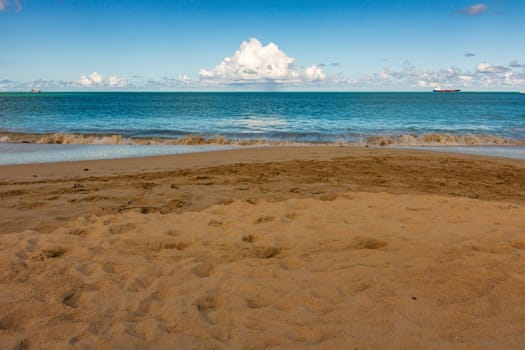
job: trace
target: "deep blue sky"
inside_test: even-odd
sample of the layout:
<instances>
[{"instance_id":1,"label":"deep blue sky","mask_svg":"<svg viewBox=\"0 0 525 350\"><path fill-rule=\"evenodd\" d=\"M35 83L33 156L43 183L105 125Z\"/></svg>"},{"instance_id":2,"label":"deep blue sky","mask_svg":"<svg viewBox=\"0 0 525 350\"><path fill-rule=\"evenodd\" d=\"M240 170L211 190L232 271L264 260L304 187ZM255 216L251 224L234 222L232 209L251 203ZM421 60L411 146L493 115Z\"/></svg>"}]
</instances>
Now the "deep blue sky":
<instances>
[{"instance_id":1,"label":"deep blue sky","mask_svg":"<svg viewBox=\"0 0 525 350\"><path fill-rule=\"evenodd\" d=\"M169 1L21 0L19 9L15 0L0 0L0 70L0 90L40 86L50 89L117 89L117 80L124 89L251 89L271 84L280 89L385 90L423 90L433 86L461 85L468 89L516 90L525 88L525 48L523 36L525 32L525 1L517 0L483 2L469 1L391 0L357 1L323 0L289 1L177 0ZM218 71L206 82L199 73L200 68L211 72L226 56L232 56L242 43L256 37L263 47L272 41L288 56L296 59L279 79L270 78L262 72L254 73L250 81L236 77L238 66L228 68L229 77ZM321 64L322 74L315 79L302 73L304 68ZM99 72L102 80L88 77L93 72ZM77 83L82 75L90 79L86 84ZM108 83L109 76L115 76L112 84ZM40 78L47 82L32 83Z\"/></svg>"}]
</instances>

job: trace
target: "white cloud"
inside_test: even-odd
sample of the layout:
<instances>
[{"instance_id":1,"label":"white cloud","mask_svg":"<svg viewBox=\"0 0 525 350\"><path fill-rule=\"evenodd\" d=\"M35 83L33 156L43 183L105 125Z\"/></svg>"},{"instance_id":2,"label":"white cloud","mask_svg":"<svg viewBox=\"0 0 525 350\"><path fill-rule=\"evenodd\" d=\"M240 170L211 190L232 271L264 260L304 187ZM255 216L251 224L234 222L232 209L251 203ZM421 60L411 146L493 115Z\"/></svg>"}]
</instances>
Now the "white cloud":
<instances>
[{"instance_id":1,"label":"white cloud","mask_svg":"<svg viewBox=\"0 0 525 350\"><path fill-rule=\"evenodd\" d=\"M11 6L11 2L8 0L0 0L0 12L5 11L7 11L10 6ZM21 11L23 7L22 6L21 0L14 0L13 2L17 12L19 12Z\"/></svg>"},{"instance_id":2,"label":"white cloud","mask_svg":"<svg viewBox=\"0 0 525 350\"><path fill-rule=\"evenodd\" d=\"M89 76L89 77L93 83L98 84L102 84L103 82L103 78L100 74L96 72L92 72Z\"/></svg>"},{"instance_id":3,"label":"white cloud","mask_svg":"<svg viewBox=\"0 0 525 350\"><path fill-rule=\"evenodd\" d=\"M467 15L472 16L476 16L481 14L487 11L489 6L483 3L478 3L480 4L474 4L458 11L456 12L458 13Z\"/></svg>"},{"instance_id":4,"label":"white cloud","mask_svg":"<svg viewBox=\"0 0 525 350\"><path fill-rule=\"evenodd\" d=\"M128 86L128 81L126 77L120 78L116 76L110 76L108 79L108 85L111 87L118 87L122 88Z\"/></svg>"},{"instance_id":5,"label":"white cloud","mask_svg":"<svg viewBox=\"0 0 525 350\"><path fill-rule=\"evenodd\" d=\"M391 73L389 68L383 68L378 74L381 79L386 80L390 79Z\"/></svg>"},{"instance_id":6,"label":"white cloud","mask_svg":"<svg viewBox=\"0 0 525 350\"><path fill-rule=\"evenodd\" d=\"M180 82L186 84L190 84L192 81L192 79L188 76L184 74L183 75L179 75L177 79Z\"/></svg>"},{"instance_id":7,"label":"white cloud","mask_svg":"<svg viewBox=\"0 0 525 350\"><path fill-rule=\"evenodd\" d=\"M83 75L80 78L77 82L79 86L91 88L105 88L103 87L119 88L128 87L128 79L125 77L119 77L114 75L105 80L102 75L94 71L87 76Z\"/></svg>"},{"instance_id":8,"label":"white cloud","mask_svg":"<svg viewBox=\"0 0 525 350\"><path fill-rule=\"evenodd\" d=\"M295 68L294 65L295 59L289 56L284 52L275 44L271 42L265 46L256 38L252 38L248 41L244 41L239 48L232 56L224 58L217 66L210 70L202 69L199 72L199 76L203 81L227 84L236 83L258 83L262 82L271 83L308 83L322 81L327 79L327 75L323 72L322 68L316 65L301 69Z\"/></svg>"},{"instance_id":9,"label":"white cloud","mask_svg":"<svg viewBox=\"0 0 525 350\"><path fill-rule=\"evenodd\" d=\"M83 86L88 87L96 86L102 84L103 80L102 76L98 73L97 72L93 72L87 76L83 75L79 79L78 83Z\"/></svg>"},{"instance_id":10,"label":"white cloud","mask_svg":"<svg viewBox=\"0 0 525 350\"><path fill-rule=\"evenodd\" d=\"M310 66L306 68L304 72L307 79L307 80L314 81L321 81L325 80L327 76L326 75L323 71L321 67L317 66Z\"/></svg>"},{"instance_id":11,"label":"white cloud","mask_svg":"<svg viewBox=\"0 0 525 350\"><path fill-rule=\"evenodd\" d=\"M493 66L485 62L481 62L477 67L477 71L480 73L501 73L509 71L510 69L506 67L500 66Z\"/></svg>"},{"instance_id":12,"label":"white cloud","mask_svg":"<svg viewBox=\"0 0 525 350\"><path fill-rule=\"evenodd\" d=\"M521 65L516 62L512 62L507 66L492 65L486 62L481 62L470 71L465 71L453 66L440 69L436 71L430 70L425 71L418 69L409 62L405 62L400 70L396 71L388 68L384 68L374 75L366 75L354 81L353 85L377 89L408 89L412 87L417 88L460 88L483 89L520 89L525 83L525 70L521 69Z\"/></svg>"},{"instance_id":13,"label":"white cloud","mask_svg":"<svg viewBox=\"0 0 525 350\"><path fill-rule=\"evenodd\" d=\"M516 72L510 71L509 71L505 73L505 83L506 85L515 86L525 86L525 74L521 73L521 74Z\"/></svg>"},{"instance_id":14,"label":"white cloud","mask_svg":"<svg viewBox=\"0 0 525 350\"><path fill-rule=\"evenodd\" d=\"M271 89L275 87L267 84L277 84L284 89L318 89L327 88L333 90L411 90L439 88L458 88L472 90L522 90L525 86L525 64L515 61L510 62L504 65L497 65L486 62L481 62L470 69L463 69L453 66L446 67L436 70L425 70L419 68L407 61L399 67L390 67L386 66L375 73L363 73L351 76L345 76L341 73L326 74L319 65L296 69L290 63L281 74L271 79L256 71L259 76L259 80L240 80L226 79L213 70L208 72L215 79L195 78L182 74L174 77L146 78L139 76L133 76L130 81L125 77L111 75L106 77L96 72L81 76L78 80L38 80L23 82L6 79L0 80L0 91L29 91L33 89L40 89L44 91L71 90L77 90L81 88L99 90L125 89L142 90L229 90L233 87L238 89L239 85L244 89ZM235 77L236 70L227 70L231 76Z\"/></svg>"}]
</instances>

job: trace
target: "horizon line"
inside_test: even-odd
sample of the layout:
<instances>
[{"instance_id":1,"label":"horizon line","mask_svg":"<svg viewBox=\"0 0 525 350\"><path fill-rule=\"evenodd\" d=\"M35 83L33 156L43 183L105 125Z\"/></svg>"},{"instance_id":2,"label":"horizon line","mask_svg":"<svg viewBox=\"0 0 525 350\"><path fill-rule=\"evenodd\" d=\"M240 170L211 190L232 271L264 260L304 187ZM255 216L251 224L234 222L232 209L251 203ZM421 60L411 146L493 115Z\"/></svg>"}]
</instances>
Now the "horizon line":
<instances>
[{"instance_id":1,"label":"horizon line","mask_svg":"<svg viewBox=\"0 0 525 350\"><path fill-rule=\"evenodd\" d=\"M10 90L0 91L0 93L24 93L38 95L38 94L53 93L397 93L401 92L408 93L433 93L433 90L282 90L278 91L272 90L42 90L40 89L36 92L29 90ZM522 93L522 90L461 90L456 93Z\"/></svg>"}]
</instances>

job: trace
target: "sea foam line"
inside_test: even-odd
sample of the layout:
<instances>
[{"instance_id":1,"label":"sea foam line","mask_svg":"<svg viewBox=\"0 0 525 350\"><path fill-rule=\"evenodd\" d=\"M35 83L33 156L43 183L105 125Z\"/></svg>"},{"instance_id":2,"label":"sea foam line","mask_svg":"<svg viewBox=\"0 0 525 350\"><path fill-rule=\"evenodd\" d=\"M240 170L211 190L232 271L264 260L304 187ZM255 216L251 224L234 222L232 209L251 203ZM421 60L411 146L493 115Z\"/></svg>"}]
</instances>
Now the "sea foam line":
<instances>
[{"instance_id":1,"label":"sea foam line","mask_svg":"<svg viewBox=\"0 0 525 350\"><path fill-rule=\"evenodd\" d=\"M486 134L465 134L429 133L417 135L413 134L365 136L356 142L338 140L330 142L275 141L264 139L229 139L221 134L210 138L205 138L199 135L190 135L178 138L133 138L121 135L104 135L65 133L36 134L32 133L4 133L0 138L0 143L15 142L45 144L89 144L112 145L229 145L245 146L266 145L344 145L397 146L525 146L525 140L512 139Z\"/></svg>"}]
</instances>

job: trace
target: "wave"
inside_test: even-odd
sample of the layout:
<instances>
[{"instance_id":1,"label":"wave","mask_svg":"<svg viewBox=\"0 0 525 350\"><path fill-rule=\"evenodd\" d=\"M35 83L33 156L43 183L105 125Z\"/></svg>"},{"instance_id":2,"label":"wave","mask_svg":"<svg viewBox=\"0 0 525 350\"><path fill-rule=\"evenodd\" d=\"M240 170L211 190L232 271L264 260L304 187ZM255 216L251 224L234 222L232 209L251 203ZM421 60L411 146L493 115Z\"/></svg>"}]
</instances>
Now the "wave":
<instances>
[{"instance_id":1,"label":"wave","mask_svg":"<svg viewBox=\"0 0 525 350\"><path fill-rule=\"evenodd\" d=\"M266 145L331 145L389 146L503 146L508 145L521 146L525 145L525 140L511 139L493 135L481 134L462 134L430 133L417 135L413 134L389 135L378 135L362 137L355 141L348 141L339 139L329 142L321 141L317 142L305 141L270 140L261 138L243 139L229 139L221 134L208 138L198 135L190 135L177 138L167 138L147 137L133 138L121 135L103 135L67 133L34 134L14 133L6 133L0 136L0 143L15 142L46 144L71 144L132 145L234 145L243 146Z\"/></svg>"},{"instance_id":2,"label":"wave","mask_svg":"<svg viewBox=\"0 0 525 350\"><path fill-rule=\"evenodd\" d=\"M121 135L101 135L85 134L67 133L35 134L10 133L0 137L0 142L6 143L11 142L33 143L40 144L87 144L110 145L236 145L245 146L256 145L275 144L264 139L245 139L231 140L221 135L217 135L209 138L205 138L199 135L190 135L177 138L157 138L155 137L133 138Z\"/></svg>"},{"instance_id":3,"label":"wave","mask_svg":"<svg viewBox=\"0 0 525 350\"><path fill-rule=\"evenodd\" d=\"M388 136L371 136L364 139L363 143L367 145L384 146L486 146L490 145L494 146L515 145L525 145L525 140L511 139L493 135L481 134L460 134L434 133L428 133L419 135L407 134Z\"/></svg>"}]
</instances>

